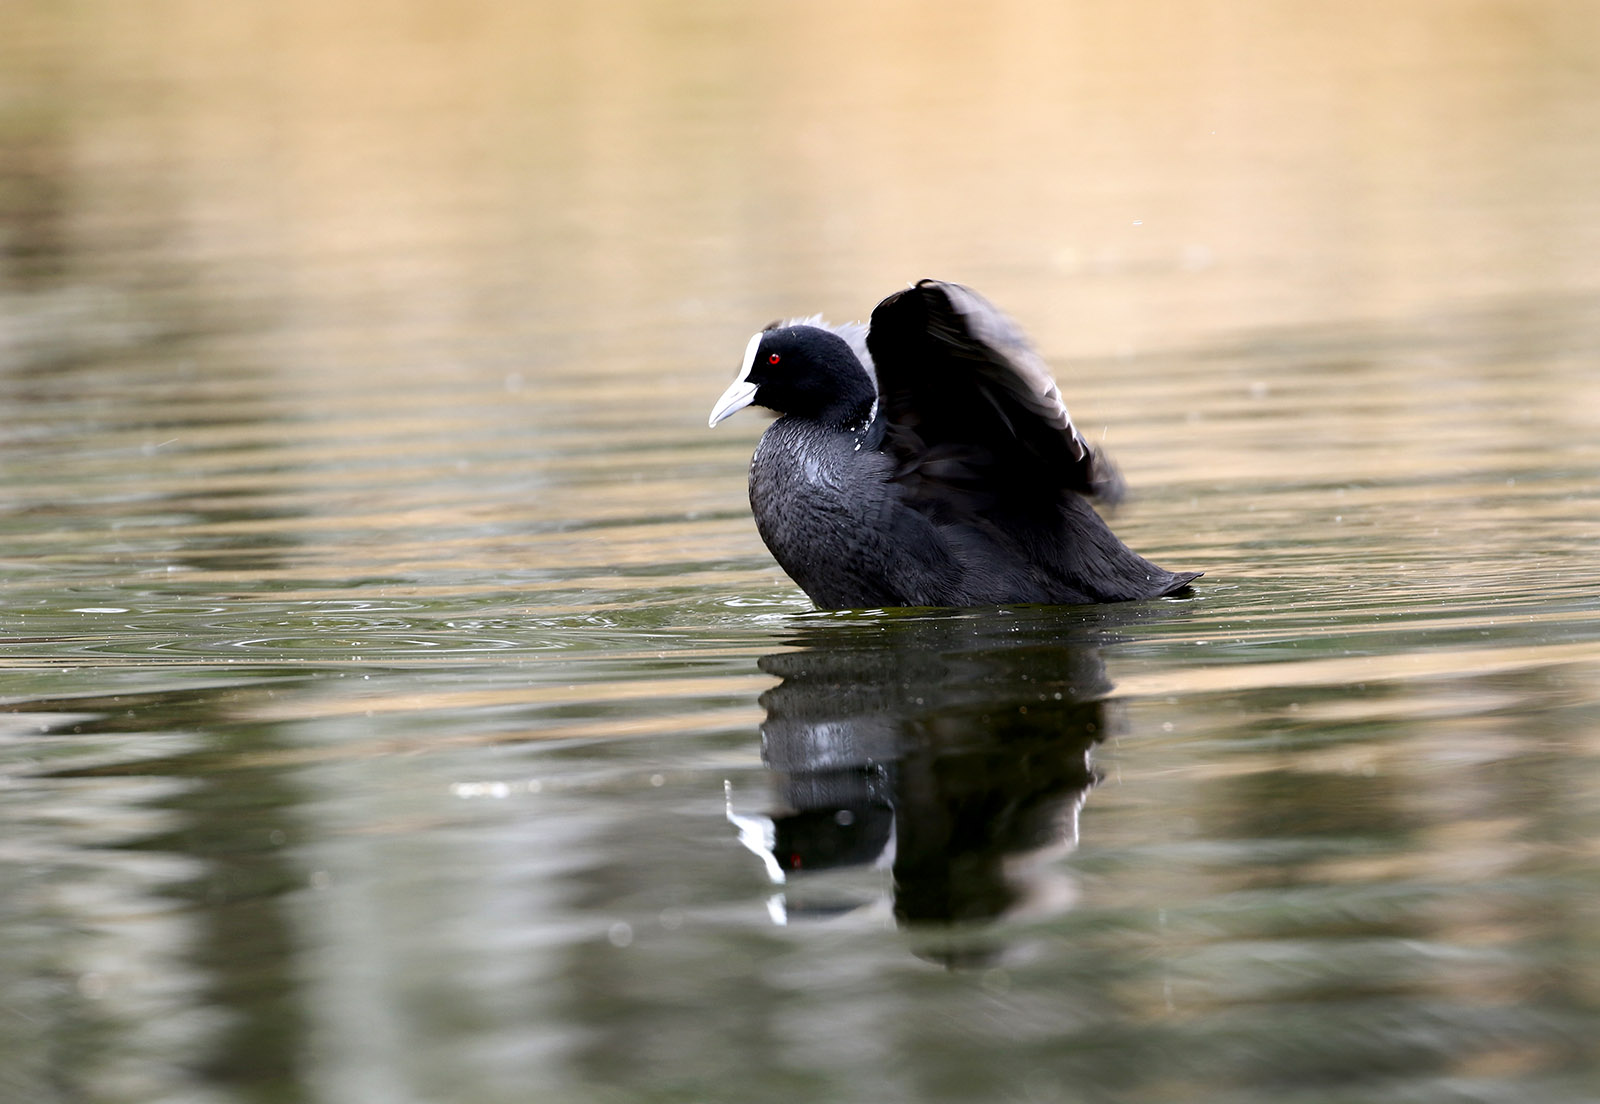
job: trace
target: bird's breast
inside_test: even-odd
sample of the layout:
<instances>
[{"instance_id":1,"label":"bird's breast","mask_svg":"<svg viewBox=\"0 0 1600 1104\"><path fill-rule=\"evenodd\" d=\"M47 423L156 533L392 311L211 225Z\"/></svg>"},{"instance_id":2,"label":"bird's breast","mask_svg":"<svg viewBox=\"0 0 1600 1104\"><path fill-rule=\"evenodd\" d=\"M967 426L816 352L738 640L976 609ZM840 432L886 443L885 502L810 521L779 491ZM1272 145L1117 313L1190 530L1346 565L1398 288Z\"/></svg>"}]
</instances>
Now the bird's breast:
<instances>
[{"instance_id":1,"label":"bird's breast","mask_svg":"<svg viewBox=\"0 0 1600 1104\"><path fill-rule=\"evenodd\" d=\"M886 493L884 481L886 460L878 453L856 449L855 435L786 416L768 427L752 460L749 483L751 507L761 536L783 568L803 586L821 571L850 573L852 557L870 526L875 503Z\"/></svg>"}]
</instances>

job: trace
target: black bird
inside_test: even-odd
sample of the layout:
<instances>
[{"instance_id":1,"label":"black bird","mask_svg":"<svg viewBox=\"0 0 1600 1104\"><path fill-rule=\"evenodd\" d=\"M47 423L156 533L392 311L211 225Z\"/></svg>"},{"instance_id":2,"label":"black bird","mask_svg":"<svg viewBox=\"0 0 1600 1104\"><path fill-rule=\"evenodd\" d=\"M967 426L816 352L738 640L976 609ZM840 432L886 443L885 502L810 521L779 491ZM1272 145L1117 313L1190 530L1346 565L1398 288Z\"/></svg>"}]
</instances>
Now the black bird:
<instances>
[{"instance_id":1,"label":"black bird","mask_svg":"<svg viewBox=\"0 0 1600 1104\"><path fill-rule=\"evenodd\" d=\"M783 415L764 432L750 464L749 496L759 532L776 559L818 607L973 606L1006 603L1075 604L1149 598L1181 592L1199 572L1171 573L1137 555L1116 537L1088 500L1117 501L1123 486L1114 466L1075 429L1050 372L1014 322L977 293L958 284L924 280L879 302L868 325L829 326L817 318L772 325L749 340L739 375L712 408L710 426L752 403Z\"/></svg>"}]
</instances>

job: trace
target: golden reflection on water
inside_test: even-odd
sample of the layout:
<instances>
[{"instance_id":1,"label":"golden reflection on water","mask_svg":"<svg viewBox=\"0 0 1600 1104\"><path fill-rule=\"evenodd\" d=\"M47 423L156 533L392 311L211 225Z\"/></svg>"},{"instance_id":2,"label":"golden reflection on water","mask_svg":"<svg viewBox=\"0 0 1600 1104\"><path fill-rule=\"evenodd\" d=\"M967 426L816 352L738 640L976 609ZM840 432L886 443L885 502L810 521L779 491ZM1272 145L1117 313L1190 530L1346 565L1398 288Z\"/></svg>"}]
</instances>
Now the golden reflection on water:
<instances>
[{"instance_id":1,"label":"golden reflection on water","mask_svg":"<svg viewBox=\"0 0 1600 1104\"><path fill-rule=\"evenodd\" d=\"M652 367L688 372L765 311L815 306L843 316L924 271L962 277L1015 308L1054 355L1172 346L1251 326L1408 316L1448 301L1594 290L1600 203L1591 187L1600 154L1590 14L1585 3L1479 4L1440 19L1436 5L1356 3L1325 11L1240 0L1224 3L996 4L980 14L960 3L870 5L369 3L204 6L169 3L135 17L112 6L11 8L9 161L31 175L13 223L41 252L80 249L116 283L157 282L138 262L159 241L166 280L204 282L207 307L256 319L321 372L438 373L414 362L430 337L566 346L573 332L608 353L668 324L678 341L655 349Z\"/></svg>"},{"instance_id":2,"label":"golden reflection on water","mask_svg":"<svg viewBox=\"0 0 1600 1104\"><path fill-rule=\"evenodd\" d=\"M1343 4L1336 13L1237 3L875 5L358 3L160 7L137 17L113 6L8 8L0 134L0 345L9 350L6 554L31 566L0 586L25 595L55 571L86 591L173 589L301 601L471 600L494 616L594 619L739 595L798 609L748 521L741 476L757 420L705 432L701 417L748 332L774 314L859 315L906 278L934 272L979 285L1035 333L1081 422L1122 461L1138 496L1117 527L1156 560L1206 569L1209 593L1239 605L1227 639L1246 641L1359 607L1415 620L1443 600L1442 621L1479 614L1474 593L1514 598L1552 625L1586 615L1538 605L1580 593L1599 526L1589 509L1599 433L1600 126L1595 29L1583 3L1481 4L1440 20L1433 4ZM1161 684L1242 677L1223 666L1160 671Z\"/></svg>"},{"instance_id":3,"label":"golden reflection on water","mask_svg":"<svg viewBox=\"0 0 1600 1104\"><path fill-rule=\"evenodd\" d=\"M1600 428L1598 130L1595 37L1581 4L1481 5L1440 20L1432 5L1342 5L1337 14L1240 1L1214 4L821 6L400 4L168 5L149 20L106 7L8 9L8 107L0 117L8 431L15 442L6 553L31 565L0 587L26 597L54 571L85 592L161 590L232 595L291 626L294 602L470 602L489 630L420 623L457 647L386 657L439 665L476 662L481 642L541 616L577 632L655 605L679 627L706 616L698 602L752 594L776 609L801 607L753 533L740 478L756 419L705 432L702 415L750 330L772 316L815 310L856 317L904 279L930 272L972 281L1020 317L1055 365L1073 410L1129 471L1137 498L1116 525L1156 560L1206 569L1217 640L1264 643L1365 608L1400 632L1446 631L1506 599L1552 631L1584 619L1585 558L1600 530L1589 509ZM1146 695L1340 680L1593 658L1583 640L1551 649L1515 640L1409 661L1316 655L1279 667L1202 662L1128 674L1126 685ZM248 657L343 664L343 647L256 631L247 613L184 626L189 647L140 656L169 626L122 632L119 664L208 661L243 643ZM450 708L460 690L388 688L351 701L381 713ZM642 690L592 685L573 695L591 705ZM7 664L76 663L79 657L22 655Z\"/></svg>"}]
</instances>

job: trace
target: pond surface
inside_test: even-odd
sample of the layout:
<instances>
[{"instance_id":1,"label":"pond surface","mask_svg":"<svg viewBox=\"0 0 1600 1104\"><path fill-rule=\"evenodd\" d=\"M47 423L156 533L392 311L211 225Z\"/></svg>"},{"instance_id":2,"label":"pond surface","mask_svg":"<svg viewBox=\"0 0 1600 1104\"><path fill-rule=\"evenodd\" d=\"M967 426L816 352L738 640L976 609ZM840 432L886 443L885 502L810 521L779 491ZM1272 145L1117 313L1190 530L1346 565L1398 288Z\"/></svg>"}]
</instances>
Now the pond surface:
<instances>
[{"instance_id":1,"label":"pond surface","mask_svg":"<svg viewBox=\"0 0 1600 1104\"><path fill-rule=\"evenodd\" d=\"M882 5L361 3L74 5L19 0L0 12L0 1095L9 1102L389 1102L1593 1101L1600 1087L1600 110L1600 27L1588 2L1292 6L1261 1ZM1113 522L1130 545L1168 567L1206 571L1192 598L1092 609L815 613L763 550L743 496L758 416L704 428L750 332L779 315L853 316L923 274L973 283L1033 332L1081 425L1118 458L1134 494Z\"/></svg>"}]
</instances>

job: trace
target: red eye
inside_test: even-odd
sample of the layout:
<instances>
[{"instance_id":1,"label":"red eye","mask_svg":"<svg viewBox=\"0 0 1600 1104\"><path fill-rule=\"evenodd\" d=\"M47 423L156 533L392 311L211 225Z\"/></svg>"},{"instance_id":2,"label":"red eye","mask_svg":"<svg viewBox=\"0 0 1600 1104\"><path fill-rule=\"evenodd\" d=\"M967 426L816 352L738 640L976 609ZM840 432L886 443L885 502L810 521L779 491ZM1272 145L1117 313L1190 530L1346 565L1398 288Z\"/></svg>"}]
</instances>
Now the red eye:
<instances>
[{"instance_id":1,"label":"red eye","mask_svg":"<svg viewBox=\"0 0 1600 1104\"><path fill-rule=\"evenodd\" d=\"M779 363L781 359L780 355L775 352L769 355L768 359L769 363L775 365Z\"/></svg>"}]
</instances>

